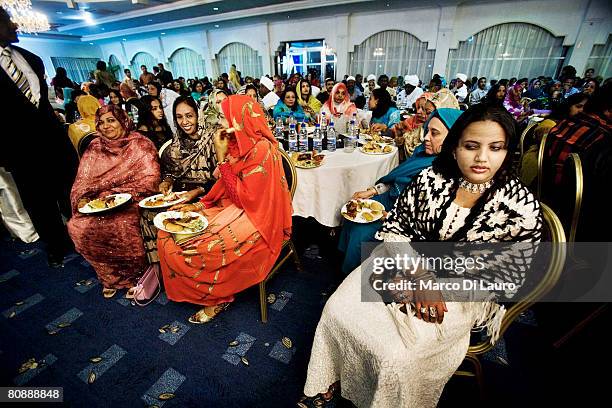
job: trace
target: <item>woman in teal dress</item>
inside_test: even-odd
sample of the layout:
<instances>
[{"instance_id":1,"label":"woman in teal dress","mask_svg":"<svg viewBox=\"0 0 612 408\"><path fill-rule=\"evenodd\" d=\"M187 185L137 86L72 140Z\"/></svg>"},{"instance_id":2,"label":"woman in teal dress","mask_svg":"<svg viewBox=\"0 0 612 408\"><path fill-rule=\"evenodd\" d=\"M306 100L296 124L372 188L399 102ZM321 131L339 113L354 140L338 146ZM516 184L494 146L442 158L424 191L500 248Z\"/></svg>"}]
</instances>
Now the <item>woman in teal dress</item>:
<instances>
[{"instance_id":1,"label":"woman in teal dress","mask_svg":"<svg viewBox=\"0 0 612 408\"><path fill-rule=\"evenodd\" d=\"M278 117L282 118L284 123L288 123L288 118L293 117L298 123L308 119L302 107L299 105L296 91L292 88L286 89L281 98L277 103L273 111L273 117L276 121Z\"/></svg>"},{"instance_id":2,"label":"woman in teal dress","mask_svg":"<svg viewBox=\"0 0 612 408\"><path fill-rule=\"evenodd\" d=\"M369 100L369 108L372 112L372 116L370 124L371 129L375 131L386 132L390 130L394 126L401 121L401 113L395 106L388 92L382 88L378 88L373 91Z\"/></svg>"},{"instance_id":3,"label":"woman in teal dress","mask_svg":"<svg viewBox=\"0 0 612 408\"><path fill-rule=\"evenodd\" d=\"M432 112L424 126L425 139L423 143L416 147L413 155L385 176L378 180L376 185L353 195L353 199L372 199L380 202L388 212L393 208L397 199L415 175L419 174L425 168L429 167L441 149L443 141L450 129L462 112L457 109L441 108ZM352 272L361 262L361 242L375 242L374 235L381 226L383 221L377 221L366 224L359 224L345 219L339 241L339 249L345 253L342 269L345 274Z\"/></svg>"}]
</instances>

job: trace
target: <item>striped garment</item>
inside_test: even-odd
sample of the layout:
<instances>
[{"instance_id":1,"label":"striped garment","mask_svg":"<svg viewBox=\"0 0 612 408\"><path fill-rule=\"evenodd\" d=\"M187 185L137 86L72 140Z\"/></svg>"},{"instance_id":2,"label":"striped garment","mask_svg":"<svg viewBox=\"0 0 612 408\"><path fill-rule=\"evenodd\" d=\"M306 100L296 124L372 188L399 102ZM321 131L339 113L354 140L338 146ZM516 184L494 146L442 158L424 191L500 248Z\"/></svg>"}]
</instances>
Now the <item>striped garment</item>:
<instances>
[{"instance_id":1,"label":"striped garment","mask_svg":"<svg viewBox=\"0 0 612 408\"><path fill-rule=\"evenodd\" d=\"M11 78L17 86L30 102L37 106L38 102L34 96L31 90L30 85L26 76L16 65L13 61L10 47L5 47L0 55L0 61L2 65Z\"/></svg>"},{"instance_id":2,"label":"striped garment","mask_svg":"<svg viewBox=\"0 0 612 408\"><path fill-rule=\"evenodd\" d=\"M563 175L563 167L566 159L572 153L577 153L582 156L582 155L600 147L605 143L610 143L612 134L612 125L606 120L595 114L582 112L572 117L558 123L549 133L547 143L547 159L552 165L552 175L554 183L557 186L561 184Z\"/></svg>"}]
</instances>

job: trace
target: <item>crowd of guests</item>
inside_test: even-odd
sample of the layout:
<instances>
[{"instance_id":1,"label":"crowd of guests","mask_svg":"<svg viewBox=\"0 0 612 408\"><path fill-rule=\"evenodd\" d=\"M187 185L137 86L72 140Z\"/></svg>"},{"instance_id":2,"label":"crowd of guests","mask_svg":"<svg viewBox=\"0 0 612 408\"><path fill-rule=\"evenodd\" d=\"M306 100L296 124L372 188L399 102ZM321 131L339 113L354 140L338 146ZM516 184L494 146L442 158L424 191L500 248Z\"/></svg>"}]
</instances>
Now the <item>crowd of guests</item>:
<instances>
[{"instance_id":1,"label":"crowd of guests","mask_svg":"<svg viewBox=\"0 0 612 408\"><path fill-rule=\"evenodd\" d=\"M342 133L355 113L361 126L392 136L401 151L401 164L365 191L355 192L353 198L371 198L383 204L388 211L380 222L363 225L346 222L341 232L340 249L346 254L343 269L348 276L326 304L316 331L302 406L321 406L332 402L342 380L342 395L360 406L435 406L444 386L465 356L472 326L481 324L495 339L505 308L494 299L466 304L425 297L417 291L397 291L392 302L361 302L361 243L369 241L397 242L454 241L479 242L540 242L543 222L540 204L530 189L533 173L529 173L533 150L523 155L522 182L515 175L515 151L521 129L535 113L546 118L538 124L534 146L545 133L553 187L564 188L563 164L569 153L584 155L587 178L584 205L599 209L596 186L610 174L612 104L609 79L602 84L589 69L581 80L566 66L558 80L544 77L491 81L459 74L449 83L437 74L425 86L415 74L402 77L347 75L342 82L305 76L242 78L235 66L216 80L176 78L159 63L150 73L145 65L137 80L127 68L120 83L101 60L91 82L77 87L60 67L51 84L65 109L52 113L41 74L37 100L4 76L22 110L45 118L46 125L61 117L68 129L43 146L32 157L50 165L71 155L80 159L72 177L41 176L54 182L40 188L52 203L70 188L67 227L40 220L40 205L33 202L39 193L27 187L37 175L3 153L2 166L12 173L35 228L54 253L49 265L60 266L70 243L93 267L102 285L102 295L109 299L125 288L127 298L134 297L134 286L146 269L159 266L168 299L202 306L188 321L195 324L209 322L230 305L236 294L264 279L281 252L283 241L292 235L292 200L284 173L279 144L270 130L275 120L317 123L324 112ZM138 209L138 201L153 194L186 191L185 201L172 209L203 213L211 225L202 233L183 243L151 224L154 212ZM78 211L89 201L116 193L129 193L134 200L115 211L91 216ZM40 59L13 44L17 39L7 33L0 40L3 50L28 57L32 66L42 67ZM495 263L486 268L492 282L503 273L504 264ZM524 264L513 276L522 281L529 269ZM80 151L80 140L91 133L95 137ZM414 279L427 279L429 271L418 271ZM605 233L601 217L595 225ZM72 145L72 151L60 150L59 146Z\"/></svg>"}]
</instances>

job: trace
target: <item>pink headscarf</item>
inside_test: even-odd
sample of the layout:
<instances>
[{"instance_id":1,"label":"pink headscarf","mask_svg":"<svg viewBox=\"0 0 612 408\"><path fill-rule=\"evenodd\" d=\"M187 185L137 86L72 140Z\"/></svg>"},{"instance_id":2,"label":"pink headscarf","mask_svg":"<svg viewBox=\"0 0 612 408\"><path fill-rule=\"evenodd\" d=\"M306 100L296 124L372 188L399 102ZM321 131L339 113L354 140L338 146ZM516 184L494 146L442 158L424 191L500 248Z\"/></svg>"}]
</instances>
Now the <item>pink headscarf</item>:
<instances>
[{"instance_id":1,"label":"pink headscarf","mask_svg":"<svg viewBox=\"0 0 612 408\"><path fill-rule=\"evenodd\" d=\"M117 105L110 104L108 105L102 106L96 111L95 118L96 129L100 134L100 122L101 116L105 114L110 112L116 120L120 122L121 125L126 131L128 133L133 130L134 126L133 121L129 117L126 112Z\"/></svg>"},{"instance_id":2,"label":"pink headscarf","mask_svg":"<svg viewBox=\"0 0 612 408\"><path fill-rule=\"evenodd\" d=\"M349 117L351 117L353 113L357 111L356 106L350 101L348 89L344 83L340 82L335 85L334 86L327 101L325 103L324 107L326 108L325 110L329 111L333 117L338 117L342 115ZM334 95L341 89L343 89L345 93L345 97L343 101L338 105L334 100Z\"/></svg>"}]
</instances>

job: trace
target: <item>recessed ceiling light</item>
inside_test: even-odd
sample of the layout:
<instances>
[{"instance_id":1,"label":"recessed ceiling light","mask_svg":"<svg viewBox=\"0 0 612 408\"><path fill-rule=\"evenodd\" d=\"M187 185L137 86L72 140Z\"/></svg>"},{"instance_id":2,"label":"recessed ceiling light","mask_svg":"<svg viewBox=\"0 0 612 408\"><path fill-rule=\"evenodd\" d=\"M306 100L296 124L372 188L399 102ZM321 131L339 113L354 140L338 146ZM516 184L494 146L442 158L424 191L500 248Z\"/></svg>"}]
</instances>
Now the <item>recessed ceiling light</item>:
<instances>
[{"instance_id":1,"label":"recessed ceiling light","mask_svg":"<svg viewBox=\"0 0 612 408\"><path fill-rule=\"evenodd\" d=\"M220 26L217 24L214 25L215 28L219 28Z\"/></svg>"},{"instance_id":2,"label":"recessed ceiling light","mask_svg":"<svg viewBox=\"0 0 612 408\"><path fill-rule=\"evenodd\" d=\"M218 11L220 9L217 7L213 7L214 12L215 11Z\"/></svg>"},{"instance_id":3,"label":"recessed ceiling light","mask_svg":"<svg viewBox=\"0 0 612 408\"><path fill-rule=\"evenodd\" d=\"M161 35L165 35L167 33L163 32L162 31Z\"/></svg>"},{"instance_id":4,"label":"recessed ceiling light","mask_svg":"<svg viewBox=\"0 0 612 408\"><path fill-rule=\"evenodd\" d=\"M122 40L123 41L127 41L124 37Z\"/></svg>"},{"instance_id":5,"label":"recessed ceiling light","mask_svg":"<svg viewBox=\"0 0 612 408\"><path fill-rule=\"evenodd\" d=\"M94 45L94 43L92 42L88 43L91 45Z\"/></svg>"},{"instance_id":6,"label":"recessed ceiling light","mask_svg":"<svg viewBox=\"0 0 612 408\"><path fill-rule=\"evenodd\" d=\"M55 13L60 15L64 13L61 11L58 11Z\"/></svg>"},{"instance_id":7,"label":"recessed ceiling light","mask_svg":"<svg viewBox=\"0 0 612 408\"><path fill-rule=\"evenodd\" d=\"M148 19L148 22L152 22L153 20L152 19Z\"/></svg>"},{"instance_id":8,"label":"recessed ceiling light","mask_svg":"<svg viewBox=\"0 0 612 408\"><path fill-rule=\"evenodd\" d=\"M102 31L105 31L105 28L101 28Z\"/></svg>"}]
</instances>

